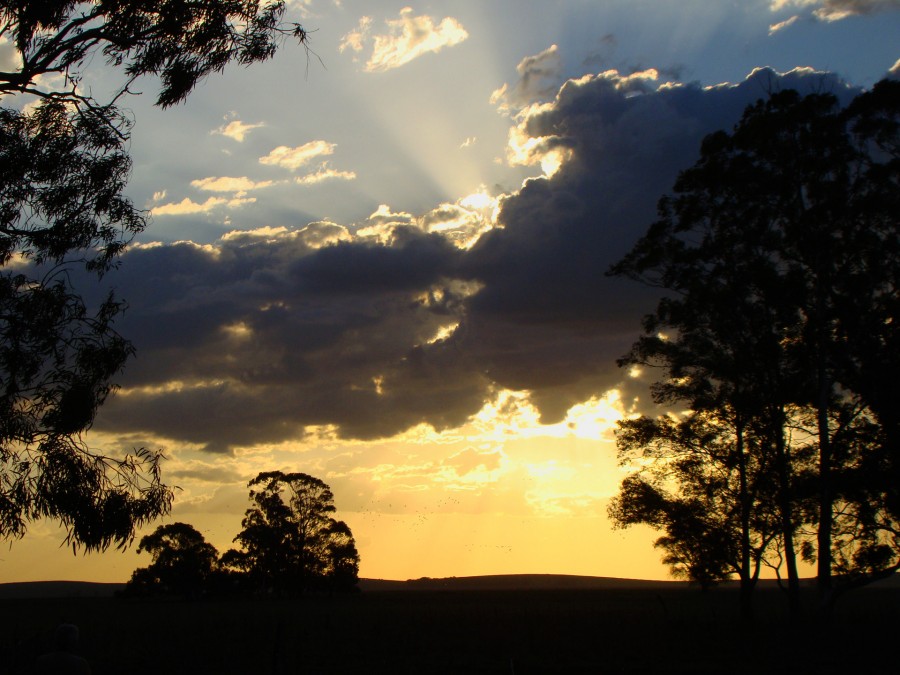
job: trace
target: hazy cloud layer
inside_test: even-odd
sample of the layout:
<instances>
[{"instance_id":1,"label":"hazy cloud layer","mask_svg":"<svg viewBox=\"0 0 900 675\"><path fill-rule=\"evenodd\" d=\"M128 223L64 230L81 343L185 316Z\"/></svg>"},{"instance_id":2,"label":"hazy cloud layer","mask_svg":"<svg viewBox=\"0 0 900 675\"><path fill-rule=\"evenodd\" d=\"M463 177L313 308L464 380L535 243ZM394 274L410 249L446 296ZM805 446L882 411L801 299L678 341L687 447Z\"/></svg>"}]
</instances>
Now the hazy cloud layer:
<instances>
[{"instance_id":1,"label":"hazy cloud layer","mask_svg":"<svg viewBox=\"0 0 900 675\"><path fill-rule=\"evenodd\" d=\"M654 219L656 199L670 188L678 172L693 162L704 134L734 125L745 106L776 88L849 92L834 76L801 69L784 75L760 69L739 84L705 88L691 84L660 84L649 71L630 76L611 71L566 82L551 102L518 110L513 138L530 140L522 162L540 163L548 154L564 158L551 176L533 179L498 204L486 195L475 195L419 216L381 206L366 222L350 227L324 221L301 227L286 224L225 235L214 245L179 244L139 247L128 253L114 281L130 305L120 328L137 344L138 356L128 367L121 392L102 409L98 429L139 432L206 446L211 451L300 438L310 426L331 426L342 436L367 439L390 436L424 422L439 429L458 426L502 390L528 390L545 423L559 421L572 406L625 383L614 362L639 334L641 316L654 306L652 294L631 283L604 276L610 264L621 257ZM457 459L460 473L493 461L466 455Z\"/></svg>"}]
</instances>

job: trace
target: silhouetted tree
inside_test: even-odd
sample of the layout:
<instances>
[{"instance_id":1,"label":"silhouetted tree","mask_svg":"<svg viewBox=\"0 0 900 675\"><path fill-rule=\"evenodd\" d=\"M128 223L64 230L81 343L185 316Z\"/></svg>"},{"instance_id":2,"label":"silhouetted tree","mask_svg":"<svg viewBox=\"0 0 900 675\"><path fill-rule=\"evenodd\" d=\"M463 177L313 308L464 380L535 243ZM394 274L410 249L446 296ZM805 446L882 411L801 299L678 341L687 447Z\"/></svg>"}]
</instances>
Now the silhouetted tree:
<instances>
[{"instance_id":1,"label":"silhouetted tree","mask_svg":"<svg viewBox=\"0 0 900 675\"><path fill-rule=\"evenodd\" d=\"M22 537L30 520L48 516L68 528L67 543L90 550L129 544L136 528L169 510L173 493L159 480L160 453L142 449L129 456L105 457L88 447L81 436L114 386L112 382L134 350L114 329L114 321L125 305L111 294L98 304L87 303L77 286L109 271L128 242L146 226L145 215L123 194L132 164L127 152L131 120L115 105L139 76L157 76L161 85L156 104L166 107L182 101L200 80L234 62L245 65L271 57L283 37L291 34L303 44L307 35L300 26L282 24L284 3L247 0L170 0L161 4L129 0L76 2L72 0L0 1L0 37L11 42L20 65L10 72L0 72L0 296L0 538ZM100 58L123 74L124 82L105 102L80 86L84 68Z\"/></svg>"},{"instance_id":2,"label":"silhouetted tree","mask_svg":"<svg viewBox=\"0 0 900 675\"><path fill-rule=\"evenodd\" d=\"M291 593L323 588L334 590L350 590L356 586L359 558L351 532L346 524L331 517L335 510L332 491L323 481L303 473L262 472L249 483L252 506L248 509L242 522L242 531L234 538L241 548L228 551L223 557L223 565L245 572L256 587L264 592Z\"/></svg>"},{"instance_id":3,"label":"silhouetted tree","mask_svg":"<svg viewBox=\"0 0 900 675\"><path fill-rule=\"evenodd\" d=\"M152 561L148 567L136 569L126 587L126 593L136 595L151 595L166 594L196 597L202 593L215 570L218 554L214 546L206 542L202 534L189 524L177 522L158 527L153 533L142 538L139 543L138 552L145 551L151 555Z\"/></svg>"},{"instance_id":4,"label":"silhouetted tree","mask_svg":"<svg viewBox=\"0 0 900 675\"><path fill-rule=\"evenodd\" d=\"M706 412L694 412L678 420L668 417L653 420L646 417L623 421L616 432L621 464L639 467L624 480L619 493L610 503L609 515L619 528L643 523L665 533L654 544L665 551L663 561L671 567L674 576L697 581L704 589L737 573L741 581L741 604L743 617L752 616L751 594L764 564L766 551L780 530L774 506L773 472L769 455L747 446L759 441L750 434L738 439L726 420Z\"/></svg>"},{"instance_id":5,"label":"silhouetted tree","mask_svg":"<svg viewBox=\"0 0 900 675\"><path fill-rule=\"evenodd\" d=\"M886 481L874 481L870 467L897 455L884 446L897 412L885 404L888 386L874 372L881 357L896 378L896 323L898 268L898 82L882 82L843 112L832 95L799 96L795 91L782 91L748 108L733 133L718 132L705 138L698 163L678 176L674 196L660 201L660 218L629 254L610 270L677 293L661 301L656 312L645 319L645 335L621 362L660 366L666 375L653 389L657 402L686 404L730 429L745 461L748 438L756 439L751 450L761 456L756 467L770 466L781 530L780 554L787 565L792 611L797 612L799 582L795 558L800 525L816 528L815 544L803 540L801 549L809 559L818 558L818 581L824 605L833 602L832 578L835 573L861 581L894 572L900 562L895 510ZM741 471L743 569L747 569L749 522L755 507L746 488L755 477L746 465ZM874 507L868 489L885 497Z\"/></svg>"}]
</instances>

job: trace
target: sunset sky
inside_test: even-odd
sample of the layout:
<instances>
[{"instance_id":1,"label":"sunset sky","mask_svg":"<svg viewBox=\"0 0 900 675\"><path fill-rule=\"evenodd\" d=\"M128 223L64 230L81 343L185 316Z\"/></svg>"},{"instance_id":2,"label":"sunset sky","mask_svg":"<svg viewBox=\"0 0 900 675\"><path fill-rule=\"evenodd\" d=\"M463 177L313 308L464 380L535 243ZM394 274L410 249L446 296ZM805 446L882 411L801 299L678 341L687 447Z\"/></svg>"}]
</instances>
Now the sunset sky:
<instances>
[{"instance_id":1,"label":"sunset sky","mask_svg":"<svg viewBox=\"0 0 900 675\"><path fill-rule=\"evenodd\" d=\"M666 579L650 530L613 531L604 514L621 478L612 434L617 418L647 409L646 373L621 371L615 363L640 333L640 318L654 307L653 295L631 283L603 276L653 221L656 201L695 159L704 134L735 125L746 105L780 88L833 92L845 101L900 67L900 0L565 0L464 0L405 4L370 0L306 0L289 4L288 17L309 29L311 52L287 42L272 61L210 77L182 106L164 111L153 108L154 82L140 82L127 104L134 117L130 197L151 213L151 223L107 279L130 304L118 326L138 350L86 440L97 449L163 448L165 482L179 487L169 521L191 522L222 552L231 546L247 505L247 481L263 470L303 471L327 481L360 549L362 577L395 579L511 573L549 573ZM133 551L73 556L53 523L35 523L26 538L0 551L0 581L63 579L122 581L150 559ZM121 81L98 65L85 83L99 92ZM0 67L12 56L0 42Z\"/></svg>"}]
</instances>

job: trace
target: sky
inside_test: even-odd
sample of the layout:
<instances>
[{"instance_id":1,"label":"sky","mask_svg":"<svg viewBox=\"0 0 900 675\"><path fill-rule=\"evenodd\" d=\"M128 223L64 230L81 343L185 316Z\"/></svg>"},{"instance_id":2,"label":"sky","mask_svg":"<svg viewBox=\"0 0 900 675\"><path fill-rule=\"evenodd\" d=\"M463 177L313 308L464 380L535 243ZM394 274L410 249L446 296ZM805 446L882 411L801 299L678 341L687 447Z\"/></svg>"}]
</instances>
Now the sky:
<instances>
[{"instance_id":1,"label":"sky","mask_svg":"<svg viewBox=\"0 0 900 675\"><path fill-rule=\"evenodd\" d=\"M286 15L309 29L310 51L286 42L273 60L207 78L183 105L163 111L153 107L155 83L141 80L126 104L135 122L130 145L134 166L127 192L151 219L107 280L130 305L116 326L138 350L85 440L106 453L145 447L164 450L163 481L177 487L174 508L162 522L188 521L222 552L230 548L248 504L247 482L262 470L303 471L332 486L338 517L350 524L360 552L362 577L396 579L494 574L545 573L660 579L669 577L648 529L613 530L605 511L628 467L619 467L614 438L616 420L652 409L645 389L651 374L616 368L656 301L647 289L604 274L652 224L657 201L696 158L704 134L733 127L747 105L776 90L829 91L845 101L885 76L900 76L900 0L568 0L558 3L512 0L401 3L352 0L293 0ZM74 556L54 523L37 522L23 539L0 551L0 581L72 579L121 582L150 559L131 550ZM116 74L99 67L85 72L94 92L116 86ZM0 42L0 62L11 52Z\"/></svg>"}]
</instances>

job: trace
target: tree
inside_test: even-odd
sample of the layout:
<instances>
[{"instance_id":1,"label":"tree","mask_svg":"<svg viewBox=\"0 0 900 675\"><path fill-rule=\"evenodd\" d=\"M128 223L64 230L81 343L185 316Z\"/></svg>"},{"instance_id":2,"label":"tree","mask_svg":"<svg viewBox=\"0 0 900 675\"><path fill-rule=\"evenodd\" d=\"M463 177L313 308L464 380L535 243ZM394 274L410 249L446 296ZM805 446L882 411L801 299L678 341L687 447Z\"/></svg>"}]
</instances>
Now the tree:
<instances>
[{"instance_id":1,"label":"tree","mask_svg":"<svg viewBox=\"0 0 900 675\"><path fill-rule=\"evenodd\" d=\"M218 553L214 546L206 542L201 533L188 524L177 522L158 527L153 533L142 538L139 543L138 552L146 551L153 557L149 567L136 569L126 587L126 593L138 595L179 595L185 597L196 597L204 591L216 568Z\"/></svg>"},{"instance_id":2,"label":"tree","mask_svg":"<svg viewBox=\"0 0 900 675\"><path fill-rule=\"evenodd\" d=\"M619 528L643 523L665 533L654 544L665 551L663 561L671 567L673 576L692 580L706 588L737 573L741 581L741 607L744 618L752 616L751 594L764 564L766 551L779 532L779 523L772 507L774 499L772 467L758 464L767 461L765 454L738 447L733 429L723 425L723 419L703 412L694 412L679 420L666 416L656 420L642 417L621 422L616 436L622 465L638 464L639 468L624 479L619 494L610 502L609 515ZM754 442L752 436L743 440L746 445Z\"/></svg>"},{"instance_id":3,"label":"tree","mask_svg":"<svg viewBox=\"0 0 900 675\"><path fill-rule=\"evenodd\" d=\"M868 467L891 462L896 453L886 445L897 412L887 401L887 381L896 382L896 328L898 252L898 82L882 82L842 111L832 95L800 96L794 91L782 91L748 108L733 133L718 132L705 138L698 163L678 176L674 196L660 200L660 219L612 271L670 291L644 323L645 335L621 362L660 366L666 375L653 389L657 402L686 405L727 428L744 451L736 454L739 461L756 462L741 469L743 568L747 569L749 523L755 509L776 507L782 533L777 552L787 565L792 611L798 611L797 537L807 559L818 559L818 582L824 605L834 602L833 577L869 579L895 571L900 563L893 489ZM764 466L777 490L773 501L755 506L746 488ZM801 526L815 527L815 542L802 538ZM876 362L888 365L888 379L877 373ZM882 499L872 504L873 489ZM762 461L746 456L751 449Z\"/></svg>"},{"instance_id":4,"label":"tree","mask_svg":"<svg viewBox=\"0 0 900 675\"><path fill-rule=\"evenodd\" d=\"M322 481L304 473L285 473L276 471L261 473L249 483L252 506L248 509L242 522L242 531L234 538L241 548L228 551L223 557L223 563L246 573L259 590L279 594L302 592L316 589L349 590L356 586L359 558L350 529L344 522L335 520L330 514L335 512L332 490Z\"/></svg>"},{"instance_id":5,"label":"tree","mask_svg":"<svg viewBox=\"0 0 900 675\"><path fill-rule=\"evenodd\" d=\"M141 449L131 455L108 457L94 451L82 439L134 348L113 327L125 304L111 294L100 303L89 303L80 289L110 271L126 246L146 225L146 216L123 194L132 166L127 150L132 122L116 105L139 77L155 76L161 85L156 103L164 108L184 100L200 80L233 62L246 65L269 58L288 34L305 44L307 36L302 26L283 24L284 2L259 3L254 0L169 0L159 3L125 0L78 2L71 0L1 0L0 5L0 42L11 42L19 62L18 69L0 73L0 375L0 538L23 537L29 521L43 517L55 519L68 529L67 543L90 550L130 544L136 528L169 510L173 493L160 481L160 453ZM122 85L102 102L83 87L84 69L99 58L124 75Z\"/></svg>"}]
</instances>

